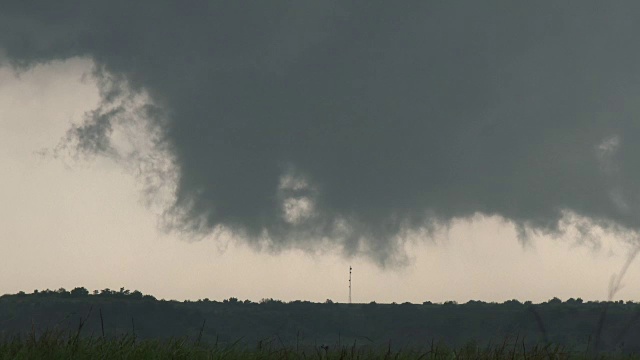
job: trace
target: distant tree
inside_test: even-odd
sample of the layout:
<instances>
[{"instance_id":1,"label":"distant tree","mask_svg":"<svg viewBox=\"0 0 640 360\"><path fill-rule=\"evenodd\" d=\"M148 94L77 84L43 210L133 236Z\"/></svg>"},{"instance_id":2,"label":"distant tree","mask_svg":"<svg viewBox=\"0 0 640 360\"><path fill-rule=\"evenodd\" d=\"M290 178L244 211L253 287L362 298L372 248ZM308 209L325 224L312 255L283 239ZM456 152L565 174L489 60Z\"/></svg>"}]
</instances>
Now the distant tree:
<instances>
[{"instance_id":1,"label":"distant tree","mask_svg":"<svg viewBox=\"0 0 640 360\"><path fill-rule=\"evenodd\" d=\"M326 299L325 304L333 304L334 302L330 299Z\"/></svg>"},{"instance_id":2,"label":"distant tree","mask_svg":"<svg viewBox=\"0 0 640 360\"><path fill-rule=\"evenodd\" d=\"M262 298L259 303L262 304L270 305L273 304L283 304L283 301L271 298Z\"/></svg>"},{"instance_id":3,"label":"distant tree","mask_svg":"<svg viewBox=\"0 0 640 360\"><path fill-rule=\"evenodd\" d=\"M73 297L82 297L87 296L89 295L89 291L86 288L82 287L77 287L72 290L71 289L70 295Z\"/></svg>"},{"instance_id":4,"label":"distant tree","mask_svg":"<svg viewBox=\"0 0 640 360\"><path fill-rule=\"evenodd\" d=\"M580 298L574 299L575 298L570 298L564 302L567 304L574 305L578 304L582 304L583 302L584 301Z\"/></svg>"},{"instance_id":5,"label":"distant tree","mask_svg":"<svg viewBox=\"0 0 640 360\"><path fill-rule=\"evenodd\" d=\"M551 304L561 304L562 302L563 301L556 297L555 297L551 299L546 303Z\"/></svg>"},{"instance_id":6,"label":"distant tree","mask_svg":"<svg viewBox=\"0 0 640 360\"><path fill-rule=\"evenodd\" d=\"M487 304L483 301L475 300L470 300L464 305L484 305Z\"/></svg>"},{"instance_id":7,"label":"distant tree","mask_svg":"<svg viewBox=\"0 0 640 360\"><path fill-rule=\"evenodd\" d=\"M111 296L112 294L112 290L108 288L106 288L102 290L101 289L100 296Z\"/></svg>"},{"instance_id":8,"label":"distant tree","mask_svg":"<svg viewBox=\"0 0 640 360\"><path fill-rule=\"evenodd\" d=\"M522 305L521 302L516 299L511 299L513 300L508 300L504 302L504 305Z\"/></svg>"}]
</instances>

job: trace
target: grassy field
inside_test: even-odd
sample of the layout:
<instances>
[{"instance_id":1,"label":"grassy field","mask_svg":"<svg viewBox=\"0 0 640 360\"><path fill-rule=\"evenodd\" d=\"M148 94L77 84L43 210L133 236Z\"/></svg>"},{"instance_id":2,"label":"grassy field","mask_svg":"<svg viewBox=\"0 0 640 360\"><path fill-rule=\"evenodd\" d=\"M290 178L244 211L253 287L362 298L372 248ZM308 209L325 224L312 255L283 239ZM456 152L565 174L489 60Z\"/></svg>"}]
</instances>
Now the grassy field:
<instances>
[{"instance_id":1,"label":"grassy field","mask_svg":"<svg viewBox=\"0 0 640 360\"><path fill-rule=\"evenodd\" d=\"M338 360L365 359L380 359L389 360L412 359L575 359L612 358L640 358L636 355L586 353L552 345L541 345L530 348L526 348L523 342L516 338L506 339L501 343L483 347L471 343L459 348L450 348L443 344L429 343L420 349L404 350L392 350L391 346L370 347L362 347L355 344L338 346L312 345L304 345L289 347L273 345L273 342L260 342L253 348L239 347L236 343L224 345L200 343L199 339L177 338L164 341L150 340L138 340L133 334L115 338L92 337L84 339L77 334L65 334L53 331L44 333L37 337L33 334L3 339L0 343L0 359L257 359L334 359Z\"/></svg>"}]
</instances>

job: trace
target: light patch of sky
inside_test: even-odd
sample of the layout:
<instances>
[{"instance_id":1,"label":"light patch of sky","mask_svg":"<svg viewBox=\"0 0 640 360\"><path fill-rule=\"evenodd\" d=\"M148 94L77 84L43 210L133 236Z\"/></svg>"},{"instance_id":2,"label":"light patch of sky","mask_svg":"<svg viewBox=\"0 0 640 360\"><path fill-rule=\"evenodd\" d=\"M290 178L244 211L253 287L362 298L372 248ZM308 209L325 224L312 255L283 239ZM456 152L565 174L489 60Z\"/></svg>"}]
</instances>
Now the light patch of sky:
<instances>
[{"instance_id":1,"label":"light patch of sky","mask_svg":"<svg viewBox=\"0 0 640 360\"><path fill-rule=\"evenodd\" d=\"M557 239L535 235L524 248L519 242L513 226L496 217L481 217L457 221L446 231L437 232L433 239L408 242L406 249L411 258L410 265L400 269L380 269L363 258L345 259L336 252L313 254L292 250L276 255L255 252L242 245L220 243L209 239L193 242L159 230L157 214L145 207L138 179L115 162L99 157L90 162L69 165L60 160L38 155L39 150L56 146L71 124L80 122L85 111L94 109L99 99L97 90L89 75L92 63L86 59L74 59L36 67L17 76L9 68L0 68L0 266L0 293L30 292L35 289L84 286L89 289L120 288L137 289L161 298L180 300L206 298L221 300L232 296L257 301L263 298L320 301L327 299L344 302L348 300L348 268L353 265L353 302L413 302L454 300L460 302L471 300L502 301L514 298L539 302L555 296L562 298L606 299L609 278L624 263L628 248L623 242L605 236L599 251L576 243L570 235ZM628 285L619 292L617 298L640 301L640 264L633 263L623 283Z\"/></svg>"}]
</instances>

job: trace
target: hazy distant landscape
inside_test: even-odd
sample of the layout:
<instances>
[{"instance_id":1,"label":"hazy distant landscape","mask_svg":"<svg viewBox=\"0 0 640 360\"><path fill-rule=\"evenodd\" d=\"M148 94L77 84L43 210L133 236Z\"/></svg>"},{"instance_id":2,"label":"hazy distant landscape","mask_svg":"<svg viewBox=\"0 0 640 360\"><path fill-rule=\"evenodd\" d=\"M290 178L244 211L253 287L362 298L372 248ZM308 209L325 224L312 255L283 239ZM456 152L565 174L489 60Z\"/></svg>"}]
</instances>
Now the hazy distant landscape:
<instances>
[{"instance_id":1,"label":"hazy distant landscape","mask_svg":"<svg viewBox=\"0 0 640 360\"><path fill-rule=\"evenodd\" d=\"M255 349L266 346L281 348L316 349L325 345L333 348L347 347L416 351L438 344L456 348L471 344L484 348L507 343L530 349L537 345L553 344L576 352L591 353L595 351L634 353L640 352L640 321L640 304L632 302L584 302L580 299L561 300L556 298L540 304L512 300L500 304L473 301L463 304L452 302L437 304L426 301L421 304L349 304L332 302L318 303L303 301L284 302L272 299L263 299L259 303L233 298L218 302L205 299L194 301L159 300L152 296L123 289L90 292L82 287L69 291L62 289L0 296L0 336L6 340L18 334L37 337L52 331L64 334L79 334L80 338L98 338L117 339L132 335L138 340L184 339L210 345L232 345L239 349Z\"/></svg>"}]
</instances>

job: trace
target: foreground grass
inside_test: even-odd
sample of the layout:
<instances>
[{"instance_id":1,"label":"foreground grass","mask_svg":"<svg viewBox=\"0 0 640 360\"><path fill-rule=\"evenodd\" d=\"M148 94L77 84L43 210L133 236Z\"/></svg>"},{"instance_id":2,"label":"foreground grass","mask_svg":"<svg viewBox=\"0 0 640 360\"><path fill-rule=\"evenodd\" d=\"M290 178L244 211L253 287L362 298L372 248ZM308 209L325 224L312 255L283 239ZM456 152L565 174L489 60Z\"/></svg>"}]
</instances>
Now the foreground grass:
<instances>
[{"instance_id":1,"label":"foreground grass","mask_svg":"<svg viewBox=\"0 0 640 360\"><path fill-rule=\"evenodd\" d=\"M393 351L390 346L378 348L350 346L307 346L291 348L259 345L252 349L243 348L236 343L228 345L206 344L184 338L165 340L139 340L134 336L128 335L117 338L81 338L77 334L67 336L61 333L47 332L36 338L33 333L25 337L17 336L0 341L0 359L254 359L258 360L279 359L333 359L340 360L363 359L376 359L391 360L414 359L426 360L433 359L549 359L640 358L638 355L604 354L597 356L583 352L571 351L559 346L545 345L527 349L522 342L506 340L502 343L486 347L477 346L472 343L457 349L449 348L445 345L432 343L419 350L405 350Z\"/></svg>"}]
</instances>

